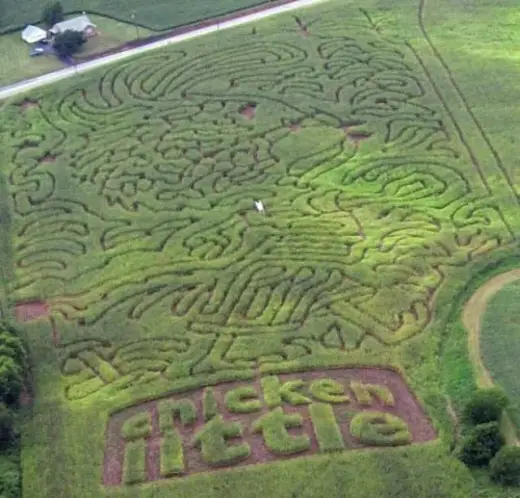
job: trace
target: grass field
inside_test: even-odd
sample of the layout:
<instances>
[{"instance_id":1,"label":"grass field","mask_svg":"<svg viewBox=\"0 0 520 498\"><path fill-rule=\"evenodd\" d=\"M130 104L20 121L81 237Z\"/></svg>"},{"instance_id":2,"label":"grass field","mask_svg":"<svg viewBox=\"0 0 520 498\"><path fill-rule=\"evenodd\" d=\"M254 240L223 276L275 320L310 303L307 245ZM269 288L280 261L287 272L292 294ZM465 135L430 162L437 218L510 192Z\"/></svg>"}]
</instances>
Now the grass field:
<instances>
[{"instance_id":1,"label":"grass field","mask_svg":"<svg viewBox=\"0 0 520 498\"><path fill-rule=\"evenodd\" d=\"M475 385L459 320L464 297L484 274L514 263L520 230L514 148L503 144L520 128L512 112L504 124L505 101L515 93L512 82L493 94L493 73L481 76L490 98L482 104L476 84L481 53L476 40L473 63L460 58L456 47L475 33L488 31L493 4L464 5L441 0L421 3L373 1L359 9L354 2L334 2L196 40L60 84L4 105L0 139L6 146L0 170L3 233L10 243L2 254L10 313L30 345L34 384L34 403L25 418L22 458L25 497L270 496L428 497L509 496L469 473L450 453L452 428L445 395L459 408ZM502 70L513 80L519 68L509 59ZM468 15L475 32L454 30ZM256 213L253 200L263 200L267 213ZM514 46L517 36L511 23L507 48ZM498 72L498 53L487 63ZM515 10L512 2L498 23Z\"/></svg>"},{"instance_id":2,"label":"grass field","mask_svg":"<svg viewBox=\"0 0 520 498\"><path fill-rule=\"evenodd\" d=\"M226 14L230 12L247 8L265 3L265 0L228 0L216 2L207 0L197 1L181 0L173 3L166 0L155 1L153 4L134 1L113 0L107 3L100 0L89 0L88 2L75 0L64 0L62 4L66 13L86 11L103 16L109 16L128 23L132 23L132 12L135 13L135 22L152 30L160 31L195 22L205 19ZM24 0L20 2L13 0L0 0L0 31L12 27L40 21L45 2L38 0Z\"/></svg>"},{"instance_id":3,"label":"grass field","mask_svg":"<svg viewBox=\"0 0 520 498\"><path fill-rule=\"evenodd\" d=\"M516 424L520 427L520 389L518 385L517 364L517 354L520 350L520 331L518 305L518 300L520 296L520 283L516 282L506 286L495 295L489 302L484 315L481 331L481 349L484 363L495 381L505 389L510 397L512 404L510 412Z\"/></svg>"},{"instance_id":4,"label":"grass field","mask_svg":"<svg viewBox=\"0 0 520 498\"><path fill-rule=\"evenodd\" d=\"M65 67L54 55L47 55L36 57L30 57L30 47L21 39L20 32L0 35L0 86L8 85L25 79L39 76L48 72ZM136 38L149 36L151 32L144 28L138 28L137 32L135 26L100 16L90 16L92 21L97 27L101 34L88 40L76 57L79 61L83 58L121 45Z\"/></svg>"}]
</instances>

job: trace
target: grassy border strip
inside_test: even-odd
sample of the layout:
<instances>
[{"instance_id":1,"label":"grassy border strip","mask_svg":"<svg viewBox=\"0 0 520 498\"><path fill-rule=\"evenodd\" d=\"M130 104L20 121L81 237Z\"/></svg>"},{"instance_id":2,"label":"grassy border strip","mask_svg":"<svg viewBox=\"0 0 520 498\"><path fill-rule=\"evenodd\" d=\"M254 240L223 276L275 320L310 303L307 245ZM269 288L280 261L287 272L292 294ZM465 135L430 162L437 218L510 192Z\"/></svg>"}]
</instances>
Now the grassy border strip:
<instances>
[{"instance_id":1,"label":"grassy border strip","mask_svg":"<svg viewBox=\"0 0 520 498\"><path fill-rule=\"evenodd\" d=\"M516 268L499 274L492 277L477 289L465 304L462 311L461 320L468 334L468 345L469 357L475 371L477 385L480 387L493 387L495 384L491 375L483 362L480 342L481 320L486 310L489 300L504 287L520 279L520 268ZM520 445L517 435L517 430L510 416L506 412L502 418L501 425L508 444L516 445Z\"/></svg>"}]
</instances>

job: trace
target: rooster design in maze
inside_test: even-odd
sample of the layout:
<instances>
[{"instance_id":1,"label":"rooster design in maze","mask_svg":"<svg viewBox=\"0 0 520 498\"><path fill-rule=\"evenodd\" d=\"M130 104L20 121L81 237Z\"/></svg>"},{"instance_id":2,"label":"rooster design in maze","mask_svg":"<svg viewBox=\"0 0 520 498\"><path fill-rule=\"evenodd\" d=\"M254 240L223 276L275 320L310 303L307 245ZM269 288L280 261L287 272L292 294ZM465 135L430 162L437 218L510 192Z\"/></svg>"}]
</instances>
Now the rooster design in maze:
<instances>
[{"instance_id":1,"label":"rooster design in maze","mask_svg":"<svg viewBox=\"0 0 520 498\"><path fill-rule=\"evenodd\" d=\"M335 349L349 351L360 347L368 337L385 347L397 344L423 331L431 320L434 296L452 270L511 240L513 233L495 192L482 176L473 154L442 105L417 53L406 42L387 36L366 13L344 12L351 25L339 21L335 10L307 24L309 37L267 35L195 55L177 49L112 67L95 83L77 87L19 115L21 132L9 138L14 145L9 180L14 216L17 296L33 295L45 285L47 301L56 317L92 327L116 313L124 313L125 319L145 324L150 317L170 315L175 337L167 333L129 345L86 335L82 342L64 340L62 370L70 378L69 397L76 400L116 381L122 387L162 375L171 378L227 369L257 368L259 362L280 362ZM254 211L253 201L260 198L268 209L265 216Z\"/></svg>"}]
</instances>

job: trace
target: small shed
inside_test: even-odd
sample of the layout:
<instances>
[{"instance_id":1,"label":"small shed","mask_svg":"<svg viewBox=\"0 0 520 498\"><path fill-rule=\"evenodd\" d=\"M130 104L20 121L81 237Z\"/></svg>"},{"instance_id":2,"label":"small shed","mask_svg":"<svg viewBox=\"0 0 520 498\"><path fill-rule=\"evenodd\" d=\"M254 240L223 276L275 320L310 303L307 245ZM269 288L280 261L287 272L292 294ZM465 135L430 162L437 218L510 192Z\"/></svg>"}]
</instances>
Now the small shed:
<instances>
[{"instance_id":1,"label":"small shed","mask_svg":"<svg viewBox=\"0 0 520 498\"><path fill-rule=\"evenodd\" d=\"M83 33L86 37L94 36L96 33L96 26L89 18L85 13L83 15L67 20L61 22L56 24L50 29L50 33L54 35L65 32L69 30Z\"/></svg>"},{"instance_id":2,"label":"small shed","mask_svg":"<svg viewBox=\"0 0 520 498\"><path fill-rule=\"evenodd\" d=\"M36 26L28 25L24 29L21 34L22 39L28 44L32 44L37 43L46 39L47 35L46 31Z\"/></svg>"}]
</instances>

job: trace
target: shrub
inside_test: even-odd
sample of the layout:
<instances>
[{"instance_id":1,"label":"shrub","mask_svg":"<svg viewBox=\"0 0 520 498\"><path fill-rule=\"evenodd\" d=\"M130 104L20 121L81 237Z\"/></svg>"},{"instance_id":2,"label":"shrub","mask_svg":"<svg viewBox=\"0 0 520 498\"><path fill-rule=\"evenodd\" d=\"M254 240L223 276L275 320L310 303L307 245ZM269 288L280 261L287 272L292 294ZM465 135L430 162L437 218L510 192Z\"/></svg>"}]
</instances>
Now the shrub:
<instances>
[{"instance_id":1,"label":"shrub","mask_svg":"<svg viewBox=\"0 0 520 498\"><path fill-rule=\"evenodd\" d=\"M501 484L508 485L520 485L520 447L516 446L506 446L501 449L494 457L491 461L490 466L490 475L493 480Z\"/></svg>"},{"instance_id":2,"label":"shrub","mask_svg":"<svg viewBox=\"0 0 520 498\"><path fill-rule=\"evenodd\" d=\"M64 15L63 8L60 2L56 2L52 3L45 6L42 14L42 22L49 28L60 22L64 20Z\"/></svg>"},{"instance_id":3,"label":"shrub","mask_svg":"<svg viewBox=\"0 0 520 498\"><path fill-rule=\"evenodd\" d=\"M466 465L475 466L486 466L505 443L504 439L500 432L499 426L497 422L491 422L474 427L469 435L464 438L460 452L459 457Z\"/></svg>"},{"instance_id":4,"label":"shrub","mask_svg":"<svg viewBox=\"0 0 520 498\"><path fill-rule=\"evenodd\" d=\"M55 51L58 55L62 57L69 56L77 52L80 48L86 41L84 36L82 33L70 30L67 30L59 34L54 38L53 47Z\"/></svg>"},{"instance_id":5,"label":"shrub","mask_svg":"<svg viewBox=\"0 0 520 498\"><path fill-rule=\"evenodd\" d=\"M18 455L11 451L11 452L0 455L0 497L5 498L19 498L21 495L21 481L19 460Z\"/></svg>"},{"instance_id":6,"label":"shrub","mask_svg":"<svg viewBox=\"0 0 520 498\"><path fill-rule=\"evenodd\" d=\"M464 418L475 425L482 424L499 420L503 411L508 404L508 400L507 396L503 390L498 388L492 388L488 389L478 389L464 408Z\"/></svg>"},{"instance_id":7,"label":"shrub","mask_svg":"<svg viewBox=\"0 0 520 498\"><path fill-rule=\"evenodd\" d=\"M16 332L4 330L0 332L0 356L8 356L12 358L20 365L25 365L27 355L26 350L22 341L16 334Z\"/></svg>"},{"instance_id":8,"label":"shrub","mask_svg":"<svg viewBox=\"0 0 520 498\"><path fill-rule=\"evenodd\" d=\"M9 405L16 403L18 399L23 386L23 368L14 358L0 354L0 401Z\"/></svg>"},{"instance_id":9,"label":"shrub","mask_svg":"<svg viewBox=\"0 0 520 498\"><path fill-rule=\"evenodd\" d=\"M10 445L16 437L17 433L15 429L15 418L13 413L8 406L7 407L4 403L0 403L0 447L4 448Z\"/></svg>"}]
</instances>

